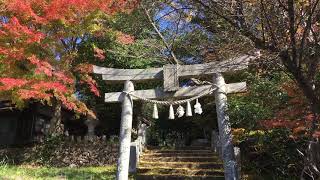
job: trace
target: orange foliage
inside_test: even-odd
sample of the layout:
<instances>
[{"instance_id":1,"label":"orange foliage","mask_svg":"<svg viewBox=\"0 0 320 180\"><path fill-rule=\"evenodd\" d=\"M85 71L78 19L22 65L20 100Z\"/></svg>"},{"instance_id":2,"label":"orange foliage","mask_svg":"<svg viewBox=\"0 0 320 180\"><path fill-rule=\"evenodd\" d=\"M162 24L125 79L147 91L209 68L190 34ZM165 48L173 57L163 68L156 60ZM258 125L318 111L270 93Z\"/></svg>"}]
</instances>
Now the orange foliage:
<instances>
[{"instance_id":1,"label":"orange foliage","mask_svg":"<svg viewBox=\"0 0 320 180\"><path fill-rule=\"evenodd\" d=\"M126 45L134 43L134 37L126 34L124 34L120 32L118 32L117 35L117 42L121 44Z\"/></svg>"},{"instance_id":2,"label":"orange foliage","mask_svg":"<svg viewBox=\"0 0 320 180\"><path fill-rule=\"evenodd\" d=\"M92 72L92 66L88 64L82 64L75 68L70 65L65 65L63 70L61 66L57 65L59 61L66 63L71 63L70 57L61 56L58 62L54 51L61 48L63 40L71 37L69 31L59 26L81 28L80 24L84 22L84 19L93 13L99 11L109 16L113 15L118 12L129 12L136 6L138 1L134 0L53 0L48 1L42 0L4 0L1 5L1 13L3 18L0 23L0 63L5 66L0 71L0 91L9 91L14 96L22 100L36 99L49 101L53 97L60 100L66 108L85 114L88 113L94 116L92 112L74 96L76 79L71 73L84 73L82 81L86 83L94 94L99 96L99 92L96 86L96 82L88 74ZM118 41L124 44L128 44L133 42L133 37L120 33ZM95 55L99 60L104 59L104 52L99 49L95 49ZM71 30L74 36L81 36L83 32L83 28L79 30L75 28ZM23 68L23 71L18 70Z\"/></svg>"},{"instance_id":3,"label":"orange foliage","mask_svg":"<svg viewBox=\"0 0 320 180\"><path fill-rule=\"evenodd\" d=\"M104 60L105 58L105 52L103 50L96 47L94 49L94 57L98 58L100 60Z\"/></svg>"},{"instance_id":4,"label":"orange foliage","mask_svg":"<svg viewBox=\"0 0 320 180\"><path fill-rule=\"evenodd\" d=\"M51 23L53 21L62 20L64 23L69 24L79 23L83 18L92 12L99 10L103 12L108 15L112 15L117 12L122 11L129 11L136 6L137 2L138 1L118 0L117 1L111 0L54 0L47 1L41 0L7 0L5 2L7 10L11 12L16 16L25 21L33 21L34 23L45 24Z\"/></svg>"},{"instance_id":5,"label":"orange foliage","mask_svg":"<svg viewBox=\"0 0 320 180\"><path fill-rule=\"evenodd\" d=\"M24 86L28 81L24 79L8 78L1 78L0 81L0 90L10 90L14 88L18 88Z\"/></svg>"},{"instance_id":6,"label":"orange foliage","mask_svg":"<svg viewBox=\"0 0 320 180\"><path fill-rule=\"evenodd\" d=\"M280 110L274 115L276 116L272 119L259 121L259 125L265 129L282 128L292 129L293 136L306 135L308 134L307 130L311 127L314 116L309 110L305 99L300 89L296 85L296 84L292 82L288 82L284 84L283 83L282 87L286 92L290 98L287 106Z\"/></svg>"}]
</instances>

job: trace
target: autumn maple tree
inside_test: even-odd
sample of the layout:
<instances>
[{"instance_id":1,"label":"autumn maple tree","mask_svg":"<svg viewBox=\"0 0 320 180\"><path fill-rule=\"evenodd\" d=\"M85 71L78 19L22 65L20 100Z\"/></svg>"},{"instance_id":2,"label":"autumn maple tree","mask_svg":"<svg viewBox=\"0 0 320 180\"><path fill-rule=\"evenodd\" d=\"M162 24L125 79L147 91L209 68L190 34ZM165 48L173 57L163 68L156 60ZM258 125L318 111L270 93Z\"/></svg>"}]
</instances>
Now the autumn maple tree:
<instances>
[{"instance_id":1,"label":"autumn maple tree","mask_svg":"<svg viewBox=\"0 0 320 180\"><path fill-rule=\"evenodd\" d=\"M99 33L103 27L106 32L114 33L118 38L120 43L129 43L134 39L128 35L118 32L113 32L112 28L108 29L102 24L118 12L129 12L136 6L137 2L128 0L60 0L5 0L0 2L1 21L0 22L0 94L10 98L15 104L21 105L31 100L39 101L49 104L53 102L59 102L66 108L81 114L88 114L94 117L95 115L88 109L86 105L77 99L75 85L78 83L84 83L89 85L90 89L95 95L99 96L99 92L96 86L96 83L90 75L92 69L90 64L84 63L73 66L77 52L77 44L85 40L88 35ZM105 53L99 49L93 49L98 60L104 59Z\"/></svg>"}]
</instances>

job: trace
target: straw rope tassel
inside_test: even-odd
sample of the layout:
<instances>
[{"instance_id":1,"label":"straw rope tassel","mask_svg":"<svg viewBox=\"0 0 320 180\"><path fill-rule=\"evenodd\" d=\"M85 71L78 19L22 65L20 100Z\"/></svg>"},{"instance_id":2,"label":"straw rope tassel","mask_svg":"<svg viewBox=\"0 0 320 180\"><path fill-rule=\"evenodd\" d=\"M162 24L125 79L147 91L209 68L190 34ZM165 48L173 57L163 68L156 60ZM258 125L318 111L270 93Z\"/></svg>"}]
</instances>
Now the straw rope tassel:
<instances>
[{"instance_id":1,"label":"straw rope tassel","mask_svg":"<svg viewBox=\"0 0 320 180\"><path fill-rule=\"evenodd\" d=\"M187 117L191 117L192 115L192 111L190 101L188 101L187 104L186 111L186 115Z\"/></svg>"},{"instance_id":2,"label":"straw rope tassel","mask_svg":"<svg viewBox=\"0 0 320 180\"><path fill-rule=\"evenodd\" d=\"M154 104L153 111L153 116L151 116L155 119L159 119L158 111L157 104Z\"/></svg>"},{"instance_id":3,"label":"straw rope tassel","mask_svg":"<svg viewBox=\"0 0 320 180\"><path fill-rule=\"evenodd\" d=\"M183 116L185 113L184 109L180 104L178 108L177 107L177 112L176 113L179 118L183 117Z\"/></svg>"},{"instance_id":4,"label":"straw rope tassel","mask_svg":"<svg viewBox=\"0 0 320 180\"><path fill-rule=\"evenodd\" d=\"M203 111L201 105L198 100L197 98L196 103L194 106L195 115L196 114L202 114Z\"/></svg>"},{"instance_id":5,"label":"straw rope tassel","mask_svg":"<svg viewBox=\"0 0 320 180\"><path fill-rule=\"evenodd\" d=\"M172 105L170 105L169 114L169 119L173 120L174 118L175 120L174 114L174 110Z\"/></svg>"}]
</instances>

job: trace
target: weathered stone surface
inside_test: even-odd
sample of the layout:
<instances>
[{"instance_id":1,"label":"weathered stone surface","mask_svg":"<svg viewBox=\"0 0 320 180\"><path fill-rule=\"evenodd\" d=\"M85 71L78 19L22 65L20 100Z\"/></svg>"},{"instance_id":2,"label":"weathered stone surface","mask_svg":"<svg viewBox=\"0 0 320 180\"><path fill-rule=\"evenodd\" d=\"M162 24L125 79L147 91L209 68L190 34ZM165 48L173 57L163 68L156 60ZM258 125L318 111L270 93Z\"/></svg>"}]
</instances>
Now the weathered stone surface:
<instances>
[{"instance_id":1,"label":"weathered stone surface","mask_svg":"<svg viewBox=\"0 0 320 180\"><path fill-rule=\"evenodd\" d=\"M104 141L100 140L101 141L87 142L79 142L81 143L65 141L49 145L47 144L38 144L31 147L13 148L0 149L0 157L8 157L7 160L9 164L19 164L44 165L56 167L74 167L97 166L102 166L106 165L115 164L118 156L118 145L113 145L109 144Z\"/></svg>"}]
</instances>

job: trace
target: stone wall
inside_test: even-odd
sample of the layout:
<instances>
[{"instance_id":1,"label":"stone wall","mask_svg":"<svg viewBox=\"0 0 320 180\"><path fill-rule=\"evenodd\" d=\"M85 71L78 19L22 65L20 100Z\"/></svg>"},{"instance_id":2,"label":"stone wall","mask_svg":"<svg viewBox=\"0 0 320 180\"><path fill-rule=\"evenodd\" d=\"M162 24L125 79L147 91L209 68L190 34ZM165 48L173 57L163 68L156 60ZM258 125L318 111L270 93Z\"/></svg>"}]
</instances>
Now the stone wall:
<instances>
[{"instance_id":1,"label":"stone wall","mask_svg":"<svg viewBox=\"0 0 320 180\"><path fill-rule=\"evenodd\" d=\"M33 145L29 147L9 148L1 149L0 152L1 161L7 164L13 164L18 165L23 164L34 165L36 166L41 165L59 167L67 167L100 166L114 164L116 164L116 160L118 156L118 143L107 142L98 138L91 141L81 141L59 140L52 140L39 144Z\"/></svg>"}]
</instances>

